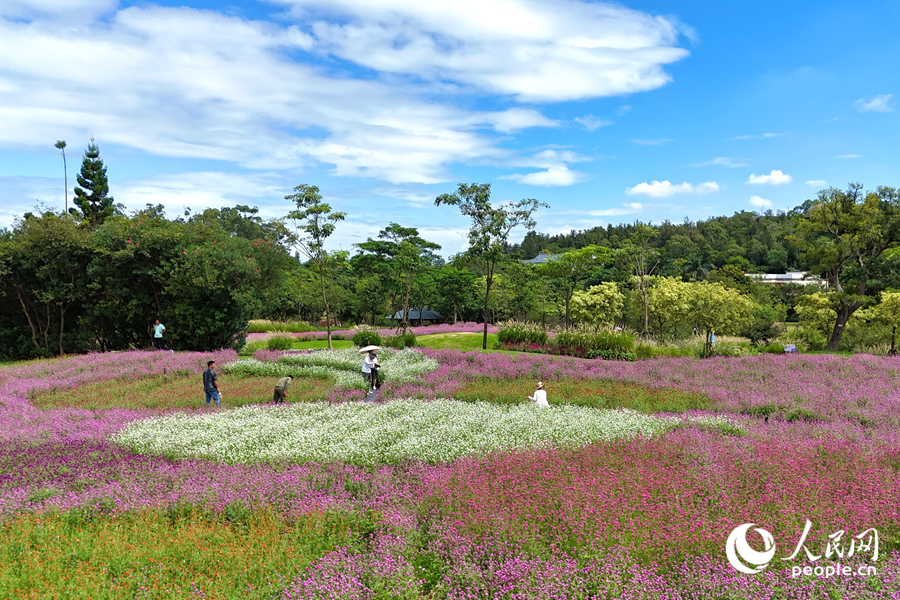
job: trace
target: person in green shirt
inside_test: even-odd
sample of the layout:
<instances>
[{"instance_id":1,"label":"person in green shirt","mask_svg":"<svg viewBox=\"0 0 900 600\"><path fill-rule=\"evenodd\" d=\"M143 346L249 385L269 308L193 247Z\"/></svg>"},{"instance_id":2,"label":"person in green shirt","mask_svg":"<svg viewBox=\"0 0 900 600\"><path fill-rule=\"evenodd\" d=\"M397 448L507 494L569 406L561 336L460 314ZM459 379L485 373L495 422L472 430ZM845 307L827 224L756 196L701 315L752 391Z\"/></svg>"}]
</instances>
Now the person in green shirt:
<instances>
[{"instance_id":1,"label":"person in green shirt","mask_svg":"<svg viewBox=\"0 0 900 600\"><path fill-rule=\"evenodd\" d=\"M286 376L279 379L276 384L274 390L274 404L283 403L286 397L287 391L293 379L293 376Z\"/></svg>"},{"instance_id":2,"label":"person in green shirt","mask_svg":"<svg viewBox=\"0 0 900 600\"><path fill-rule=\"evenodd\" d=\"M164 345L163 334L167 328L157 319L153 327L154 333L154 337L153 339L155 349L163 349Z\"/></svg>"}]
</instances>

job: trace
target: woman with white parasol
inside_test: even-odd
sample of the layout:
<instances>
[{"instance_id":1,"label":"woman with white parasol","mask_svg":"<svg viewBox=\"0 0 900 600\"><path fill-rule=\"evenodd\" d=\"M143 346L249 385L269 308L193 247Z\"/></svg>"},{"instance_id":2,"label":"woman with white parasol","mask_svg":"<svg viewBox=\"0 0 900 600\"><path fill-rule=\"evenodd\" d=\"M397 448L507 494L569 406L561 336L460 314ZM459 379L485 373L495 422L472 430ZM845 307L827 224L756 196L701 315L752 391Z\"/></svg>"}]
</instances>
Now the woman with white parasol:
<instances>
[{"instance_id":1,"label":"woman with white parasol","mask_svg":"<svg viewBox=\"0 0 900 600\"><path fill-rule=\"evenodd\" d=\"M366 355L363 362L362 369L363 378L370 385L370 391L375 391L378 386L378 370L380 366L377 359L376 351L382 349L378 346L371 345L360 348L359 352Z\"/></svg>"}]
</instances>

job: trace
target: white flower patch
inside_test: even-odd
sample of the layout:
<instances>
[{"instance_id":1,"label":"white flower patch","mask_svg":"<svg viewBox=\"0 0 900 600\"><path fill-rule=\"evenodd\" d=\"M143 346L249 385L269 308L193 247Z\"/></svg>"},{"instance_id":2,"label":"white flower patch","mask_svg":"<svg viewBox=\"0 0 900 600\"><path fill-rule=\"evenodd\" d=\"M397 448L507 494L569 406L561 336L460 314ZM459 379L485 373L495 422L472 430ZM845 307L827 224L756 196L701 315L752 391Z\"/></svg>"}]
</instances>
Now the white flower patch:
<instances>
[{"instance_id":1,"label":"white flower patch","mask_svg":"<svg viewBox=\"0 0 900 600\"><path fill-rule=\"evenodd\" d=\"M300 403L285 407L250 406L215 414L190 416L181 413L133 422L113 437L113 441L143 454L160 454L175 457L201 457L229 463L337 461L363 465L394 463L408 459L438 463L497 450L512 450L557 446L578 447L602 440L657 435L680 424L680 418L660 418L629 410L601 410L572 406L541 409L529 404L512 406L444 400L428 401L410 399L392 401L384 404L346 403L335 405L320 403Z\"/></svg>"},{"instance_id":2,"label":"white flower patch","mask_svg":"<svg viewBox=\"0 0 900 600\"><path fill-rule=\"evenodd\" d=\"M242 359L224 366L225 373L249 376L280 377L290 375L298 377L332 378L338 388L365 389L366 385L362 378L361 371L363 358L355 347L336 350L320 350L307 353L287 354L281 356L277 362L262 362L255 359ZM437 361L414 349L409 348L400 351L390 350L382 350L379 357L383 381L409 382L438 368Z\"/></svg>"}]
</instances>

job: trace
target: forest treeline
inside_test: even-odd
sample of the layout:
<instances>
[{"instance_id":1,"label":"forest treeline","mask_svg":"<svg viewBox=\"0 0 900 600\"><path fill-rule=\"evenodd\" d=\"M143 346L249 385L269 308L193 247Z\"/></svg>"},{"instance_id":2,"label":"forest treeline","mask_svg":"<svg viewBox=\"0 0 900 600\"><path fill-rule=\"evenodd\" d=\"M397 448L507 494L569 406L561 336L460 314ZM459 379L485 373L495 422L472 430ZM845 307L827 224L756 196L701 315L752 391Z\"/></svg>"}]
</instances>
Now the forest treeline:
<instances>
[{"instance_id":1,"label":"forest treeline","mask_svg":"<svg viewBox=\"0 0 900 600\"><path fill-rule=\"evenodd\" d=\"M350 251L326 251L327 239L341 225L345 214L333 211L313 186L297 186L281 219L263 219L249 206L223 207L170 219L158 205L128 215L108 197L105 170L95 165L78 183L87 190L69 212L28 213L0 235L0 355L16 358L149 346L152 322L162 320L172 349L207 349L236 345L251 318L351 324L384 324L387 316L426 306L453 320L497 321L512 318L565 326L576 320L569 308L573 297L611 281L626 299L616 323L658 338L692 334L691 327L669 327L653 317L647 303L650 289L665 280L718 283L754 301L754 328L796 318L799 299L813 295L821 345L837 349L857 312L878 304L882 292L900 289L900 196L895 188L882 187L867 192L857 183L844 190L829 188L787 212L741 213L696 222L613 225L560 235L541 234L533 214L540 204L532 200L501 206L490 203L490 185L460 185L457 193L437 197L435 211L457 210L472 218L468 250L444 261L438 245L421 237L415 228L392 222L375 238L359 239ZM822 285L767 286L754 282L747 273L782 273L787 270L807 271L821 278ZM520 242L507 239L516 226L530 230ZM545 265L522 262L540 254L551 255Z\"/></svg>"}]
</instances>

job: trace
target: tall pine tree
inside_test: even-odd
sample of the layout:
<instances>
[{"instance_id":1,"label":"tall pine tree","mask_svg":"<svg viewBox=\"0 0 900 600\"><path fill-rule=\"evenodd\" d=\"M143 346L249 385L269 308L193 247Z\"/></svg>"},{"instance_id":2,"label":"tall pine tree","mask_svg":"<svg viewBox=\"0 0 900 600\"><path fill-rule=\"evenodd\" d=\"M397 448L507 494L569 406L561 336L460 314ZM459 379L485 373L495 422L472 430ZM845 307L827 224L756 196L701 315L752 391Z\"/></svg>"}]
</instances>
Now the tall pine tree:
<instances>
[{"instance_id":1,"label":"tall pine tree","mask_svg":"<svg viewBox=\"0 0 900 600\"><path fill-rule=\"evenodd\" d=\"M80 173L77 177L78 187L74 187L75 197L74 202L81 211L82 217L94 227L99 226L107 218L115 214L117 208L114 204L114 198L108 195L109 188L105 166L99 156L99 148L92 137L84 156Z\"/></svg>"}]
</instances>

